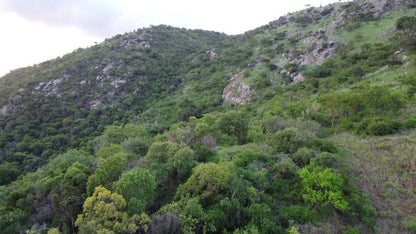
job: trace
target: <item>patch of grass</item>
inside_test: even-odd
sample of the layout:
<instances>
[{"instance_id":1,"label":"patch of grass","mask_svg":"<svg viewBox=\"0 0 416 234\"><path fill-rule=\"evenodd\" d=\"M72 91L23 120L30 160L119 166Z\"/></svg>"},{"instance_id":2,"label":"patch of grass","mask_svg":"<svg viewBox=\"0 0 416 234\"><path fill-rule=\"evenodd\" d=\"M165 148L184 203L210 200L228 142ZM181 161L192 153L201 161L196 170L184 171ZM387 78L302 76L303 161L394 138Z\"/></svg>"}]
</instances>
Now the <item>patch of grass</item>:
<instances>
[{"instance_id":1,"label":"patch of grass","mask_svg":"<svg viewBox=\"0 0 416 234\"><path fill-rule=\"evenodd\" d=\"M410 229L413 225L407 222L416 212L416 195L415 191L416 187L416 130L411 130L400 134L378 137L367 137L363 138L344 133L330 138L341 148L346 149L346 159L351 165L350 175L356 179L356 184L361 190L370 194L372 202L376 208L379 215L376 222L375 229L375 233L379 233L386 229L391 230L402 231L402 222L409 224Z\"/></svg>"}]
</instances>

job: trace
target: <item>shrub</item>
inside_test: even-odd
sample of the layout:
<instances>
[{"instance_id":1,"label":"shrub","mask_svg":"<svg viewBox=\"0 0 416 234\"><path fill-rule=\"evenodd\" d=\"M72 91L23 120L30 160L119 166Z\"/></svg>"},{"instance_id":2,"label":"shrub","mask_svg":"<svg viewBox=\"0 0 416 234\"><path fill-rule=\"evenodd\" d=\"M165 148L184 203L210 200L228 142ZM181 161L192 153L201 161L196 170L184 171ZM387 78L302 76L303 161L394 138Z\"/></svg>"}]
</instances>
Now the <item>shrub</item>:
<instances>
[{"instance_id":1,"label":"shrub","mask_svg":"<svg viewBox=\"0 0 416 234\"><path fill-rule=\"evenodd\" d=\"M307 142L307 146L310 148L317 150L315 151L334 153L338 153L338 150L334 143L324 139L318 138L313 138Z\"/></svg>"},{"instance_id":2,"label":"shrub","mask_svg":"<svg viewBox=\"0 0 416 234\"><path fill-rule=\"evenodd\" d=\"M315 151L311 149L303 147L299 149L295 152L295 153L291 155L292 160L299 166L304 166L308 164L309 164L309 162L315 155Z\"/></svg>"},{"instance_id":3,"label":"shrub","mask_svg":"<svg viewBox=\"0 0 416 234\"><path fill-rule=\"evenodd\" d=\"M402 222L402 224L405 230L411 231L412 232L416 232L416 221L412 220L413 219L409 219L407 220Z\"/></svg>"},{"instance_id":4,"label":"shrub","mask_svg":"<svg viewBox=\"0 0 416 234\"><path fill-rule=\"evenodd\" d=\"M380 135L378 136L393 134L399 131L403 126L402 124L396 121L394 121L388 118L379 118L367 125L366 132L370 135Z\"/></svg>"},{"instance_id":5,"label":"shrub","mask_svg":"<svg viewBox=\"0 0 416 234\"><path fill-rule=\"evenodd\" d=\"M195 153L196 159L199 162L207 162L208 160L213 154L210 148L209 147L202 144L197 144Z\"/></svg>"},{"instance_id":6,"label":"shrub","mask_svg":"<svg viewBox=\"0 0 416 234\"><path fill-rule=\"evenodd\" d=\"M298 148L302 145L303 141L302 143L301 137L297 129L293 128L287 128L285 129L275 133L269 140L268 144L278 152L288 153L292 153L296 152Z\"/></svg>"},{"instance_id":7,"label":"shrub","mask_svg":"<svg viewBox=\"0 0 416 234\"><path fill-rule=\"evenodd\" d=\"M407 120L406 121L404 125L405 127L409 129L414 128L416 128L416 115L413 115L412 117Z\"/></svg>"},{"instance_id":8,"label":"shrub","mask_svg":"<svg viewBox=\"0 0 416 234\"><path fill-rule=\"evenodd\" d=\"M347 228L345 229L347 230L342 231L342 234L358 234L360 233L358 228L356 227L349 227Z\"/></svg>"},{"instance_id":9,"label":"shrub","mask_svg":"<svg viewBox=\"0 0 416 234\"><path fill-rule=\"evenodd\" d=\"M314 164L329 168L333 167L339 163L340 159L338 155L326 152L322 152L317 154L313 161Z\"/></svg>"},{"instance_id":10,"label":"shrub","mask_svg":"<svg viewBox=\"0 0 416 234\"><path fill-rule=\"evenodd\" d=\"M294 220L297 223L302 224L309 223L313 223L318 220L318 215L315 210L313 210L308 207L297 205L290 205L292 206L287 206L279 208L279 214L286 219L290 220Z\"/></svg>"},{"instance_id":11,"label":"shrub","mask_svg":"<svg viewBox=\"0 0 416 234\"><path fill-rule=\"evenodd\" d=\"M306 202L323 206L331 205L338 210L343 212L347 212L350 208L349 207L350 204L344 192L345 187L344 186L346 182L343 177L339 174L328 168L324 168L316 165L311 165L306 167L300 171L300 175L304 189L302 196Z\"/></svg>"},{"instance_id":12,"label":"shrub","mask_svg":"<svg viewBox=\"0 0 416 234\"><path fill-rule=\"evenodd\" d=\"M145 211L146 206L148 202L152 200L155 194L155 190L157 185L154 177L148 170L139 168L135 168L122 174L121 178L113 184L114 191L122 195L127 201L127 207L130 214L136 213L139 214Z\"/></svg>"},{"instance_id":13,"label":"shrub","mask_svg":"<svg viewBox=\"0 0 416 234\"><path fill-rule=\"evenodd\" d=\"M142 138L140 137L136 137L134 138L129 138L122 142L122 144L121 144L123 148L126 152L135 154L141 156L142 156L146 155L148 147L148 143Z\"/></svg>"},{"instance_id":14,"label":"shrub","mask_svg":"<svg viewBox=\"0 0 416 234\"><path fill-rule=\"evenodd\" d=\"M396 28L399 30L416 30L416 17L412 16L404 16L400 18L396 21Z\"/></svg>"}]
</instances>

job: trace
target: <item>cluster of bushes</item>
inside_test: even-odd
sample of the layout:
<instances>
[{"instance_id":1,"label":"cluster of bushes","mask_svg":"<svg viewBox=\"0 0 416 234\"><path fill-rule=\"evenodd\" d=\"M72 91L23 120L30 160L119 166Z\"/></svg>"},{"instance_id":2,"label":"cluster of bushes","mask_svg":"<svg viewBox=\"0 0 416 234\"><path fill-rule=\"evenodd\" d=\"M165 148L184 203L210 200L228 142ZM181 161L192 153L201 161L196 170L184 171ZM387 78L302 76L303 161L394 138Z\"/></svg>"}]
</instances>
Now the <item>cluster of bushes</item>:
<instances>
[{"instance_id":1,"label":"cluster of bushes","mask_svg":"<svg viewBox=\"0 0 416 234\"><path fill-rule=\"evenodd\" d=\"M314 112L310 113L309 118L315 119L326 126L337 127L344 130L351 130L358 134L383 135L392 134L406 128L413 128L411 118L406 122L397 121L393 119L407 104L406 96L397 90L393 90L386 86L372 86L358 91L347 91L322 95L318 102L321 104L319 113L326 113L326 115L319 115Z\"/></svg>"},{"instance_id":2,"label":"cluster of bushes","mask_svg":"<svg viewBox=\"0 0 416 234\"><path fill-rule=\"evenodd\" d=\"M152 136L143 125L108 126L102 135L91 141L86 149L90 152L73 150L58 156L44 167L19 179L1 193L0 207L2 211L0 225L1 230L13 232L29 229L36 231L54 227L63 232L78 231L82 233L109 231L127 233L155 233L163 229L178 232L239 232L281 233L307 223L318 225L321 220L328 219L331 211L337 211L355 220L371 226L371 216L374 212L365 196L361 195L345 175L338 150L333 144L320 138L323 129L318 123L311 121L298 121L275 117L264 120L256 126L252 126L247 110L241 109L222 113L208 114L199 119L192 117L189 122L174 125L162 135Z\"/></svg>"}]
</instances>

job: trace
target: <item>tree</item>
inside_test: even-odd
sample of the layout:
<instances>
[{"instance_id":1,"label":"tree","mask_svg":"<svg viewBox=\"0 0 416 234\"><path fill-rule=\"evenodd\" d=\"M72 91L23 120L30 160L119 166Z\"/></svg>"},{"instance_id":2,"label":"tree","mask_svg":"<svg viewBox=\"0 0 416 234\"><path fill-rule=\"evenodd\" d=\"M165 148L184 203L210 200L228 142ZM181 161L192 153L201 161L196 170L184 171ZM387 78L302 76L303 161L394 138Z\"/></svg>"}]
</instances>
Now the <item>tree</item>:
<instances>
[{"instance_id":1,"label":"tree","mask_svg":"<svg viewBox=\"0 0 416 234\"><path fill-rule=\"evenodd\" d=\"M230 188L230 183L231 179L235 176L235 171L234 171L231 163L222 163L218 164L212 163L205 164L201 164L194 169L192 174L185 183L181 185L178 189L177 196L185 196L187 193L193 196L200 195L202 199L211 199L211 202L213 202L212 198L218 193L226 193Z\"/></svg>"},{"instance_id":2,"label":"tree","mask_svg":"<svg viewBox=\"0 0 416 234\"><path fill-rule=\"evenodd\" d=\"M96 153L97 157L104 159L106 159L111 156L117 153L122 151L122 146L117 144L112 144L112 145L98 149L98 151Z\"/></svg>"},{"instance_id":3,"label":"tree","mask_svg":"<svg viewBox=\"0 0 416 234\"><path fill-rule=\"evenodd\" d=\"M150 222L150 219L147 215L143 214L139 216L134 216L129 218L125 210L126 206L126 202L122 195L115 193L113 193L102 186L98 186L95 190L92 196L87 198L83 206L83 213L79 215L75 223L75 224L79 229L79 233L135 233L139 228L138 224L147 227Z\"/></svg>"},{"instance_id":4,"label":"tree","mask_svg":"<svg viewBox=\"0 0 416 234\"><path fill-rule=\"evenodd\" d=\"M143 126L130 124L126 124L125 126L119 126L113 125L106 127L105 131L104 131L103 135L107 136L109 142L114 144L118 144L122 143L125 139L129 138L138 137L136 136L146 137L147 135L146 130Z\"/></svg>"},{"instance_id":5,"label":"tree","mask_svg":"<svg viewBox=\"0 0 416 234\"><path fill-rule=\"evenodd\" d=\"M157 186L157 184L154 177L148 170L140 168L135 168L123 174L120 179L113 184L114 191L122 195L127 201L127 208L129 213L132 214L134 213L139 214L145 211L146 206L148 202L152 200L155 194L155 190Z\"/></svg>"},{"instance_id":6,"label":"tree","mask_svg":"<svg viewBox=\"0 0 416 234\"><path fill-rule=\"evenodd\" d=\"M155 142L150 146L147 154L145 157L146 162L147 162L151 169L151 170L155 172L156 179L160 181L165 181L170 178L185 179L195 164L193 160L193 151L187 146L166 141L164 142Z\"/></svg>"},{"instance_id":7,"label":"tree","mask_svg":"<svg viewBox=\"0 0 416 234\"><path fill-rule=\"evenodd\" d=\"M112 183L118 179L121 174L123 169L127 166L127 154L122 152L121 152L100 161L98 168L93 175L90 176L88 180L87 187L88 194L91 194L95 188L100 185L110 188Z\"/></svg>"},{"instance_id":8,"label":"tree","mask_svg":"<svg viewBox=\"0 0 416 234\"><path fill-rule=\"evenodd\" d=\"M169 171L172 171L173 175L175 175L181 180L186 179L189 175L191 171L191 170L195 165L195 161L194 163L193 158L194 152L188 147L182 147L182 148L178 150L175 154L168 159L168 167Z\"/></svg>"},{"instance_id":9,"label":"tree","mask_svg":"<svg viewBox=\"0 0 416 234\"><path fill-rule=\"evenodd\" d=\"M324 205L331 205L335 208L346 213L349 209L349 203L344 193L345 182L341 175L328 168L324 168L320 166L314 165L313 164L304 168L300 171L300 175L304 189L302 196L305 201L313 204Z\"/></svg>"},{"instance_id":10,"label":"tree","mask_svg":"<svg viewBox=\"0 0 416 234\"><path fill-rule=\"evenodd\" d=\"M416 17L414 16L404 16L400 18L396 21L396 27L398 30L409 31L415 31L416 29Z\"/></svg>"},{"instance_id":11,"label":"tree","mask_svg":"<svg viewBox=\"0 0 416 234\"><path fill-rule=\"evenodd\" d=\"M276 151L281 152L288 153L292 153L296 152L298 148L300 148L303 142L303 140L297 129L292 127L290 127L277 132L273 134L271 138L269 139L268 144L273 147Z\"/></svg>"},{"instance_id":12,"label":"tree","mask_svg":"<svg viewBox=\"0 0 416 234\"><path fill-rule=\"evenodd\" d=\"M4 185L16 179L21 172L15 164L7 162L3 162L5 163L0 164L0 185Z\"/></svg>"},{"instance_id":13,"label":"tree","mask_svg":"<svg viewBox=\"0 0 416 234\"><path fill-rule=\"evenodd\" d=\"M320 98L320 103L327 109L328 109L331 119L331 127L333 127L336 120L337 120L344 115L345 111L345 93L330 93L322 96L321 100Z\"/></svg>"},{"instance_id":14,"label":"tree","mask_svg":"<svg viewBox=\"0 0 416 234\"><path fill-rule=\"evenodd\" d=\"M77 214L82 211L82 204L85 198L86 191L85 187L91 168L95 161L94 157L82 151L71 150L66 153L59 155L53 159L45 166L33 173L29 173L19 179L10 185L8 194L6 198L7 206L7 210L2 210L3 215L0 218L0 230L10 230L11 233L18 232L22 230L19 226L31 226L37 223L58 223L63 230L70 232L74 232L75 228L74 224Z\"/></svg>"},{"instance_id":15,"label":"tree","mask_svg":"<svg viewBox=\"0 0 416 234\"><path fill-rule=\"evenodd\" d=\"M366 90L365 95L366 99L364 100L368 109L372 110L374 114L374 117L380 116L384 116L385 114L390 112L395 113L400 109L405 106L405 98L403 94L399 92L390 90L387 86L373 86Z\"/></svg>"},{"instance_id":16,"label":"tree","mask_svg":"<svg viewBox=\"0 0 416 234\"><path fill-rule=\"evenodd\" d=\"M218 119L215 122L215 128L219 130L219 131L228 135L237 137L238 141L238 144L243 144L246 139L248 131L249 117L248 119L247 113L242 111L238 112L234 111L229 111L229 112L219 115Z\"/></svg>"},{"instance_id":17,"label":"tree","mask_svg":"<svg viewBox=\"0 0 416 234\"><path fill-rule=\"evenodd\" d=\"M122 142L122 146L123 148L126 152L134 154L141 157L141 156L145 156L147 152L149 144L144 138L140 137L136 137L132 138L129 138Z\"/></svg>"}]
</instances>

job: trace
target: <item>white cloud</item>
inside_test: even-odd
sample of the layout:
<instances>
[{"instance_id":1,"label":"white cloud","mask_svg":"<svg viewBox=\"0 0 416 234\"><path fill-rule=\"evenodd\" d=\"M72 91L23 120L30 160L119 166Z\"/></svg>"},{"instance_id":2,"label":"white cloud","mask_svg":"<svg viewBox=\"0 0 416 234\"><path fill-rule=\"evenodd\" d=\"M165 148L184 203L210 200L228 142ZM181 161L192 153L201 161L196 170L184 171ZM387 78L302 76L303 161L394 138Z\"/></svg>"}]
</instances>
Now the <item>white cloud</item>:
<instances>
[{"instance_id":1,"label":"white cloud","mask_svg":"<svg viewBox=\"0 0 416 234\"><path fill-rule=\"evenodd\" d=\"M95 41L100 41L102 38L89 36L82 33L79 29L72 27L68 27L64 28L47 26L38 22L32 22L13 13L0 13L0 27L2 31L2 35L0 38L0 76L5 74L11 70L21 67L36 64L46 60L55 58L64 54L72 51L77 48L93 45Z\"/></svg>"}]
</instances>

